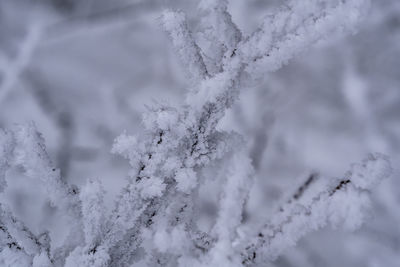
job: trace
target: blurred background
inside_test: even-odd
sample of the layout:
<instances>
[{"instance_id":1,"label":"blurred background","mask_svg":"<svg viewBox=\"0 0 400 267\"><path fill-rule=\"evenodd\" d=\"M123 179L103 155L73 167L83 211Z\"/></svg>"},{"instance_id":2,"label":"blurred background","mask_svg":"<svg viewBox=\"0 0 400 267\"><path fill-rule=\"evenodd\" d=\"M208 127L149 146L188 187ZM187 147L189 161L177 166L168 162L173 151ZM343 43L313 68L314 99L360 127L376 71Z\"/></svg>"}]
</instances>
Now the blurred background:
<instances>
[{"instance_id":1,"label":"blurred background","mask_svg":"<svg viewBox=\"0 0 400 267\"><path fill-rule=\"evenodd\" d=\"M302 181L311 173L316 172L329 177L341 177L352 163L360 161L369 152L381 152L390 156L394 170L393 176L373 192L373 211L370 219L358 232L350 233L327 229L309 235L279 258L273 265L278 267L335 266L396 267L400 266L400 150L400 0L374 0L369 14L356 35L323 41L275 73L266 75L243 88L240 101L228 113L220 125L221 129L237 131L245 137L257 175L250 202L246 217L250 221L265 218L291 185ZM0 128L9 128L15 124L34 121L45 139L49 153L66 181L80 185L85 183L86 179L96 177L102 180L107 192L107 201L111 206L112 200L124 184L129 168L128 163L109 152L116 137L125 131L130 135L141 132L141 112L155 101L162 101L176 105L182 104L188 83L186 76L165 35L160 29L157 20L164 8L179 8L187 13L195 36L200 17L194 0L0 0ZM38 215L45 209L36 196L40 190L28 182L15 178L6 193L12 200L14 209L34 227L52 223ZM283 2L276 0L231 0L230 10L234 20L245 34L250 34L270 8ZM201 201L205 212L211 216L217 207L211 198L205 197Z\"/></svg>"}]
</instances>

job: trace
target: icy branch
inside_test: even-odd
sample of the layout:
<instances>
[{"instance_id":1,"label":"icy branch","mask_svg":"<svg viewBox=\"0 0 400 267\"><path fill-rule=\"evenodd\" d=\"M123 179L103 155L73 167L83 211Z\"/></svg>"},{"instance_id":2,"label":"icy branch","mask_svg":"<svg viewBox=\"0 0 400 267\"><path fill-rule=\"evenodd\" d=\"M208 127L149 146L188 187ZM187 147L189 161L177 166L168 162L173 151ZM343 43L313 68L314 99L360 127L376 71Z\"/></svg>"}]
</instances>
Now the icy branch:
<instances>
[{"instance_id":1,"label":"icy branch","mask_svg":"<svg viewBox=\"0 0 400 267\"><path fill-rule=\"evenodd\" d=\"M27 125L21 125L17 126L10 132L1 132L0 147L2 154L0 170L0 175L4 178L8 169L12 167L19 167L27 178L38 180L46 190L48 198L51 204L60 209L65 211L70 221L72 243L67 244L58 252L65 255L71 247L76 246L80 241L79 237L82 227L80 226L81 218L80 202L77 197L78 192L76 188L66 185L61 179L58 170L53 167L46 150L43 138L36 130L36 126L32 123ZM10 212L4 203L1 219L4 224L6 230L17 242L18 246L28 253L28 255L34 256L43 250L42 245L31 232L20 222ZM3 184L6 184L4 179Z\"/></svg>"},{"instance_id":2,"label":"icy branch","mask_svg":"<svg viewBox=\"0 0 400 267\"><path fill-rule=\"evenodd\" d=\"M212 266L220 266L232 261L232 265L240 263L240 258L233 248L234 244L237 240L237 230L242 223L242 216L245 203L249 196L249 192L252 185L253 168L250 161L243 152L233 156L228 165L226 170L222 170L226 180L221 194L219 215L212 231L214 236L216 236L216 241L213 248L210 253Z\"/></svg>"},{"instance_id":3,"label":"icy branch","mask_svg":"<svg viewBox=\"0 0 400 267\"><path fill-rule=\"evenodd\" d=\"M206 29L201 33L201 38L203 38L207 45L203 48L206 57L205 61L210 73L214 74L223 71L224 65L229 59L235 55L236 51L237 45L242 39L242 33L233 21L228 9L226 0L220 0L214 1L204 0L200 2L199 7L203 10L205 14L202 19L202 26Z\"/></svg>"},{"instance_id":4,"label":"icy branch","mask_svg":"<svg viewBox=\"0 0 400 267\"><path fill-rule=\"evenodd\" d=\"M333 4L323 4L319 1L307 2L312 12L289 13L296 18L286 27L275 27L276 36L271 40L271 31L259 30L250 37L238 43L236 51L225 63L223 71L210 78L203 76L203 82L187 97L187 106L176 108L165 106L150 108L143 118L147 133L141 139L123 136L116 141L115 150L128 158L133 168L130 184L126 187L120 197L110 220L112 223L100 246L110 253L112 265L122 265L132 261L133 252L142 245L142 233L147 229L152 229L156 222L164 217L165 203L173 203L182 196L175 191L184 189L188 194L191 188L196 188L195 180L188 173L196 172L214 160L222 158L229 150L226 141L229 135L217 131L215 127L226 111L233 103L238 95L243 71L249 70L265 57L271 57L273 61L266 61L265 71L274 71L308 46L328 36L336 29L333 17L347 15L358 12L360 1L340 2ZM196 66L194 73L203 73L198 67L203 65L196 47L190 34L182 14L168 11L164 15L162 19L164 26L171 35L173 44L180 55ZM359 17L353 17L343 22L347 29L351 29ZM287 9L277 15L272 25L279 25ZM186 174L189 184L182 186L182 169L186 169ZM253 46L258 38L269 42L259 42L259 46ZM129 148L123 150L123 143L128 144ZM293 4L293 9L300 9L299 5ZM175 228L168 230L173 233Z\"/></svg>"},{"instance_id":5,"label":"icy branch","mask_svg":"<svg viewBox=\"0 0 400 267\"><path fill-rule=\"evenodd\" d=\"M191 76L191 78L197 81L206 78L208 74L200 52L200 49L194 41L190 32L187 24L185 15L181 12L169 11L165 11L160 19L162 25L165 30L169 35L173 45L176 51L187 70Z\"/></svg>"},{"instance_id":6,"label":"icy branch","mask_svg":"<svg viewBox=\"0 0 400 267\"><path fill-rule=\"evenodd\" d=\"M312 176L290 197L254 237L238 237L238 229L242 224L242 216L252 183L253 167L243 149L243 140L238 134L225 132L217 129L218 124L238 97L244 80L277 70L295 56L317 42L337 33L354 31L364 12L367 0L308 0L301 2L291 1L267 17L259 28L249 36L243 36L228 11L227 1L201 1L201 7L208 20L203 37L210 45L203 53L191 34L184 13L167 10L159 20L171 39L172 44L195 83L187 95L185 104L178 107L159 104L149 107L143 117L144 135L136 137L122 135L116 139L112 152L120 154L129 161L131 168L127 184L119 195L109 217L104 211L104 190L98 181L92 180L81 190L64 182L58 170L53 167L45 148L44 141L33 125L19 126L8 132L0 132L0 190L4 191L8 169L16 167L28 178L41 183L52 206L64 212L70 223L69 234L61 247L52 249L46 232L37 237L2 204L0 222L2 253L18 250L36 266L131 266L141 259L150 266L220 266L228 264L232 266L249 265L274 259L285 249L294 244L304 235L328 225L353 229L361 226L369 203L369 191L390 174L390 165L385 157L378 154L372 155L361 164L356 165L341 179L329 182ZM223 187L220 194L218 215L211 232L203 232L196 226L194 201L205 178L201 171L213 164L224 166L218 176Z\"/></svg>"},{"instance_id":7,"label":"icy branch","mask_svg":"<svg viewBox=\"0 0 400 267\"><path fill-rule=\"evenodd\" d=\"M392 171L389 161L385 156L378 154L371 155L360 164L354 164L349 172L344 175L342 179L338 179L335 181L329 181L320 179L312 184L308 189L301 190L302 194L297 196L283 205L272 218L261 230L256 238L246 245L242 253L243 264L250 265L254 263L273 260L289 247L295 245L298 240L309 232L317 230L329 225L335 228L340 227L351 230L358 229L365 220L366 212L370 206L369 192L383 179L389 177Z\"/></svg>"}]
</instances>

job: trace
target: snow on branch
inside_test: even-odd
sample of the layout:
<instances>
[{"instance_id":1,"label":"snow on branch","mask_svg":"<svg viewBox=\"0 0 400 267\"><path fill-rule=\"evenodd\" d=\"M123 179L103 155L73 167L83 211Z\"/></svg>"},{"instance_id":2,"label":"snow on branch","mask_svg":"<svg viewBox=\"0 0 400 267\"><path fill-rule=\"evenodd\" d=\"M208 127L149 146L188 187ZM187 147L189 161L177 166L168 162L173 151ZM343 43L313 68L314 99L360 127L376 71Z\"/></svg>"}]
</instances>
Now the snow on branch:
<instances>
[{"instance_id":1,"label":"snow on branch","mask_svg":"<svg viewBox=\"0 0 400 267\"><path fill-rule=\"evenodd\" d=\"M105 212L104 196L105 192L101 183L99 180L94 180L90 179L80 193L84 238L84 245L82 244L74 249L68 257L65 266L104 266L109 260L109 255L104 251L102 251L97 247L105 233L106 217L104 212Z\"/></svg>"},{"instance_id":2,"label":"snow on branch","mask_svg":"<svg viewBox=\"0 0 400 267\"><path fill-rule=\"evenodd\" d=\"M365 220L366 212L370 206L370 201L369 194L380 181L390 176L392 169L386 156L379 154L372 154L360 164L354 164L351 169L341 179L329 180L325 180L319 179L311 184L309 179L299 192L301 193L280 207L276 213L266 225L259 231L258 236L252 239L243 249L242 254L243 263L247 265L273 260L289 247L295 245L298 240L309 232L317 230L329 225L334 228L343 227L349 230L354 230L360 227Z\"/></svg>"},{"instance_id":3,"label":"snow on branch","mask_svg":"<svg viewBox=\"0 0 400 267\"><path fill-rule=\"evenodd\" d=\"M32 233L25 225L24 223L14 216L6 203L0 203L0 213L1 247L0 262L8 261L7 259L10 255L21 255L29 259L34 259L35 256L45 253L48 257L49 249L49 242L47 233L43 233L41 236L46 238L41 238ZM15 142L13 133L0 131L0 154L1 158L0 165L0 173L2 181L1 188L1 192L3 192L6 185L6 174L8 170L14 163L15 159L15 155L12 154L15 148Z\"/></svg>"},{"instance_id":4,"label":"snow on branch","mask_svg":"<svg viewBox=\"0 0 400 267\"><path fill-rule=\"evenodd\" d=\"M4 179L8 170L14 167L18 167L27 178L35 179L42 184L47 193L48 199L52 205L66 212L70 222L71 227L70 231L74 241L70 244L62 247L58 253L67 254L69 246L74 246L80 242L79 236L81 231L80 223L81 219L80 203L77 197L78 193L77 189L66 184L60 178L59 171L53 167L46 150L43 137L37 132L35 124L31 123L27 125L18 125L12 131L4 132L0 132L0 150L2 154L0 169L3 180L2 184L6 184ZM2 211L1 221L4 225L4 230L10 238L14 239L16 247L22 249L29 255L33 257L39 253L45 251L49 253L48 248L45 250L43 246L48 247L50 244L42 244L36 236L21 222L14 216L13 216L6 203L2 203L1 209Z\"/></svg>"},{"instance_id":5,"label":"snow on branch","mask_svg":"<svg viewBox=\"0 0 400 267\"><path fill-rule=\"evenodd\" d=\"M149 228L159 215L157 211L161 209L161 203L170 197L167 193L176 189L176 172L181 168L188 168L196 169L203 168L212 159L220 158L227 151L218 148L222 140L222 147L226 147L223 141L226 134L216 131L215 127L224 114L226 109L230 107L238 95L241 75L245 68L255 61L247 62L245 56L241 56L241 49L245 50L248 40L238 44L237 56L233 55L223 71L205 79L193 93L189 93L187 100L188 105L181 108L161 107L151 110L144 116L144 122L149 132L150 140L139 142L141 145L129 159L134 162L133 167L138 169L132 182L121 197L118 207L124 207L124 213L116 216L118 220L130 214L129 209L135 206L135 210L145 210L128 218L138 218L136 225L131 225L131 229L127 231L137 235L141 232L140 227ZM303 50L296 46L297 39L292 40L294 51L287 47L283 47L291 57ZM273 45L277 45L288 36L292 36L290 31L274 41ZM305 12L303 20L297 20L300 22L308 19L309 14ZM142 241L135 238L135 246L140 245ZM307 41L309 45L316 42L318 38ZM129 193L131 200L124 199ZM316 20L314 27L320 27ZM175 47L179 50L182 42ZM319 10L322 14L324 10L322 6ZM283 58L279 64L285 63ZM160 177L160 173L164 173L164 177ZM319 38L326 37L321 34ZM310 31L315 29L310 26ZM118 142L116 147L121 147ZM355 11L349 9L349 13ZM122 211L116 211L118 215Z\"/></svg>"},{"instance_id":6,"label":"snow on branch","mask_svg":"<svg viewBox=\"0 0 400 267\"><path fill-rule=\"evenodd\" d=\"M324 1L309 0L304 2L293 1L289 2L289 6L278 9L274 14L267 17L260 28L248 37L244 38L237 46L235 52L225 64L224 71L216 74L211 78L204 80L193 94L189 94L187 102L199 110L210 103L219 102L218 106L224 105L228 108L237 96L242 73L247 73L254 77L258 77L268 72L276 71L295 56L319 41L326 39L336 33L354 32L356 25L360 22L369 2L368 0Z\"/></svg>"},{"instance_id":7,"label":"snow on branch","mask_svg":"<svg viewBox=\"0 0 400 267\"><path fill-rule=\"evenodd\" d=\"M290 1L289 5L281 8L277 11L266 17L261 27L250 36L246 41L241 44L240 51L240 55L247 66L247 72L254 75L258 75L267 72L276 70L286 63L297 54L303 51L318 41L326 39L333 35L343 33L354 33L358 24L359 24L369 7L369 0L345 0L323 1L307 0L302 2L296 1Z\"/></svg>"},{"instance_id":8,"label":"snow on branch","mask_svg":"<svg viewBox=\"0 0 400 267\"><path fill-rule=\"evenodd\" d=\"M228 2L225 0L209 1L211 0L201 0L199 7L209 13L209 15L205 17L209 20L209 24L212 29L211 33L218 41L220 45L225 47L226 50L232 51L241 40L242 34L237 25L233 22L231 14L228 11Z\"/></svg>"},{"instance_id":9,"label":"snow on branch","mask_svg":"<svg viewBox=\"0 0 400 267\"><path fill-rule=\"evenodd\" d=\"M226 169L222 169L222 173L225 178L223 190L220 199L220 208L217 220L212 230L213 234L216 238L216 241L210 253L212 266L218 266L225 265L226 262L233 261L240 263L240 254L234 250L234 244L238 237L237 230L242 223L242 216L246 201L249 196L249 192L253 183L253 168L250 160L245 153L239 152L232 157L228 162Z\"/></svg>"},{"instance_id":10,"label":"snow on branch","mask_svg":"<svg viewBox=\"0 0 400 267\"><path fill-rule=\"evenodd\" d=\"M173 11L165 11L160 19L162 25L165 30L169 35L173 45L177 53L181 59L188 71L191 76L191 78L197 81L203 79L208 76L207 70L200 52L200 49L197 45L193 39L192 35L188 28L185 14L181 12Z\"/></svg>"},{"instance_id":11,"label":"snow on branch","mask_svg":"<svg viewBox=\"0 0 400 267\"><path fill-rule=\"evenodd\" d=\"M0 132L0 188L4 190L8 169L18 167L26 177L40 182L47 192L49 203L67 214L70 227L68 236L61 247L51 249L48 235L35 236L4 206L0 217L1 253L8 253L10 248L23 251L26 258L38 266L131 266L140 261L150 266L242 266L272 260L307 233L329 225L353 229L360 226L369 203L368 195L378 182L390 174L390 165L384 156L374 154L361 164L355 166L342 178L334 182L313 178L298 189L290 200L286 202L255 236L239 237L238 230L243 224L242 214L252 185L253 168L250 160L243 150L243 139L237 134L218 130L217 125L238 98L244 79L277 69L310 46L338 32L352 32L364 13L367 0L307 0L303 2L293 1L269 14L259 29L249 36L244 36L233 22L225 1L201 1L201 8L208 16L212 25L205 31L206 40L216 43L203 54L193 37L182 12L166 11L160 19L163 27L170 36L173 45L191 76L197 82L187 96L185 104L178 107L160 104L149 107L143 116L144 135L140 136L122 135L116 139L112 151L126 158L131 166L128 181L119 195L110 214L104 212L104 190L99 181L91 180L81 191L61 180L59 171L52 166L42 138L33 124L18 127L8 132ZM222 185L216 221L210 232L200 230L196 223L195 199L201 185L208 177L201 172L216 163L223 167L218 177Z\"/></svg>"},{"instance_id":12,"label":"snow on branch","mask_svg":"<svg viewBox=\"0 0 400 267\"><path fill-rule=\"evenodd\" d=\"M237 44L242 40L242 34L237 25L233 22L232 17L228 11L227 0L220 0L214 1L204 0L200 2L199 7L205 13L202 19L201 25L204 28L200 34L200 36L204 41L203 50L205 54L205 61L209 71L209 73L214 74L223 71L225 62L236 53Z\"/></svg>"}]
</instances>

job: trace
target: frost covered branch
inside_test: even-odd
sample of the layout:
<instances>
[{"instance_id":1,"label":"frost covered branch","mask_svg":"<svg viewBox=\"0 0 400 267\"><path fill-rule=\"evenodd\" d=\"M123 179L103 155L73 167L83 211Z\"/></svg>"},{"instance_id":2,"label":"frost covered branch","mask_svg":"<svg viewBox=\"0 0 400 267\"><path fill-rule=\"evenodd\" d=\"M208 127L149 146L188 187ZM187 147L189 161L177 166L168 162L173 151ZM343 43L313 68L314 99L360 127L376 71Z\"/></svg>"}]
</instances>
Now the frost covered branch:
<instances>
[{"instance_id":1,"label":"frost covered branch","mask_svg":"<svg viewBox=\"0 0 400 267\"><path fill-rule=\"evenodd\" d=\"M185 14L181 12L166 11L161 18L161 23L165 30L165 31L169 33L171 40L176 51L182 60L185 66L190 74L192 78L198 81L204 79L208 76L207 70L203 61L203 59L200 53L200 49L195 42L189 29L187 24Z\"/></svg>"},{"instance_id":2,"label":"frost covered branch","mask_svg":"<svg viewBox=\"0 0 400 267\"><path fill-rule=\"evenodd\" d=\"M243 263L247 265L273 260L282 253L282 251L293 245L303 236L308 233L329 225L335 228L342 227L349 230L354 230L360 227L365 220L366 212L370 205L369 194L381 180L388 177L392 171L389 161L385 156L378 154L372 154L360 164L354 164L351 169L342 178L335 181L324 179L318 179L315 175L311 176L289 201L280 207L276 213L266 225L259 231L258 236L249 242L244 248L242 254Z\"/></svg>"},{"instance_id":3,"label":"frost covered branch","mask_svg":"<svg viewBox=\"0 0 400 267\"><path fill-rule=\"evenodd\" d=\"M14 248L7 253L13 253L22 251L27 255L31 257L38 257L58 263L70 252L71 246L73 247L80 243L80 234L82 230L81 224L81 215L80 204L77 198L78 192L76 188L69 186L60 180L59 170L53 167L45 149L44 140L38 132L33 124L25 126L19 126L11 131L6 132L0 131L0 152L1 160L0 165L1 191L4 191L6 184L6 172L12 168L17 168L22 172L24 176L30 179L35 179L38 183L42 183L47 193L48 200L52 206L56 207L66 212L71 227L70 232L70 243L52 252L55 254L50 256L48 234L44 232L38 236L34 234L21 222L16 217L12 215L6 203L2 203L2 213L1 220L4 225L2 229L8 240L7 244L8 248Z\"/></svg>"},{"instance_id":4,"label":"frost covered branch","mask_svg":"<svg viewBox=\"0 0 400 267\"><path fill-rule=\"evenodd\" d=\"M51 205L65 212L70 227L68 236L60 248L51 248L47 232L36 235L15 218L4 204L1 219L3 252L22 253L35 266L132 266L140 261L150 266L242 266L271 261L306 234L328 225L353 229L361 225L369 202L368 193L379 181L390 175L390 165L385 157L378 154L372 155L360 165L354 165L348 174L334 182L311 176L259 231L256 236L241 236L237 233L243 225L243 214L252 184L254 169L244 149L244 142L238 134L225 132L216 127L238 97L244 81L278 69L292 58L317 42L326 39L332 34L352 32L365 11L368 0L344 0L324 1L318 0L292 1L268 15L258 29L246 37L234 23L227 7L227 1L208 1L201 1L200 8L205 18L202 22L203 32L197 41L191 32L183 12L167 11L159 19L193 82L183 106L176 107L160 104L149 107L143 117L144 135L137 137L123 134L115 140L112 152L121 155L129 161L131 168L127 184L119 195L110 214L105 214L104 189L98 180L91 180L80 190L65 183L60 177L59 171L53 168L45 149L44 141L33 125L21 126L11 131L0 133L0 182L3 189L6 185L7 172L12 168L19 168L27 178L36 179L46 190ZM216 165L220 167L215 176L223 186L219 198L218 214L209 232L197 226L195 200L203 183L212 178L203 173Z\"/></svg>"}]
</instances>

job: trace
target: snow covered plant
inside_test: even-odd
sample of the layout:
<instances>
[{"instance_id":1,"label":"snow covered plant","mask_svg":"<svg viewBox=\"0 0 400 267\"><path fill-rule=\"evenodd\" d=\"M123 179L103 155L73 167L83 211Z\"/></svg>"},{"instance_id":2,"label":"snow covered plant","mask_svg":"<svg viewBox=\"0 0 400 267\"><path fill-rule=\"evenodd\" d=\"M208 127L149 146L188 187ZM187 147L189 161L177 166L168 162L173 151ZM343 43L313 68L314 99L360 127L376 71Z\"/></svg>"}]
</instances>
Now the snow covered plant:
<instances>
[{"instance_id":1,"label":"snow covered plant","mask_svg":"<svg viewBox=\"0 0 400 267\"><path fill-rule=\"evenodd\" d=\"M338 179L325 179L312 175L280 204L274 215L251 231L244 231L243 211L252 186L254 170L244 147L244 140L237 134L223 131L216 126L237 98L245 80L256 79L265 73L277 70L294 56L317 42L334 34L353 32L368 6L367 0L294 0L270 12L255 32L245 37L232 20L225 1L210 0L200 2L203 30L201 47L194 39L182 12L166 11L160 18L160 23L168 34L190 77L191 83L184 105L177 107L159 104L150 107L143 117L144 133L139 137L122 135L116 139L112 152L126 157L132 167L128 181L119 195L111 212L105 212L104 189L99 181L91 180L82 188L70 185L60 177L60 172L52 166L42 138L33 124L17 126L13 129L0 132L0 190L4 192L10 173L34 180L44 188L50 205L61 212L68 225L68 234L62 244L56 245L52 240L53 233L49 230L39 232L28 227L12 210L7 201L1 200L0 213L0 266L88 266L265 266L306 234L328 225L353 230L363 223L369 204L369 193L383 179L390 175L391 169L388 159L381 154L372 154L359 164L354 164L348 172ZM216 179L223 185L220 193L218 214L209 228L200 227L197 221L196 201L201 187L207 179Z\"/></svg>"}]
</instances>

